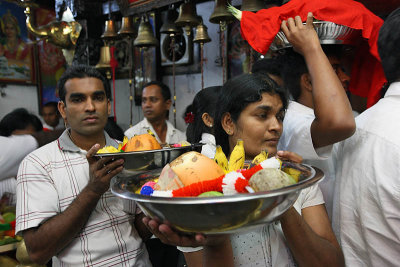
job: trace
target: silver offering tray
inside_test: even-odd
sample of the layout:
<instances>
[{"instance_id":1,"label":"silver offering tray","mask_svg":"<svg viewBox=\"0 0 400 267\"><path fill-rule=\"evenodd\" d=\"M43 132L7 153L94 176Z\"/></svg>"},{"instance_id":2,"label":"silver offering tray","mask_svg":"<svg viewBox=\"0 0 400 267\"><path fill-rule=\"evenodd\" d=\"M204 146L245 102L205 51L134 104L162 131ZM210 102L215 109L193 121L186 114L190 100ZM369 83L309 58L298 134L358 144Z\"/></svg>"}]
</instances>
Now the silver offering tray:
<instances>
[{"instance_id":1,"label":"silver offering tray","mask_svg":"<svg viewBox=\"0 0 400 267\"><path fill-rule=\"evenodd\" d=\"M294 204L301 190L314 185L324 177L324 173L320 169L304 164L297 164L284 162L283 166L295 168L301 171L299 182L293 185L270 191L217 197L205 197L201 198L193 197L182 197L178 198L164 197L155 197L142 195L134 193L146 182L158 177L161 172L161 169L129 177L115 176L111 182L111 191L116 195L123 198L136 201L145 214L150 217L169 224L178 230L189 233L204 233L208 234L229 233L233 233L242 231L275 221L287 210Z\"/></svg>"}]
</instances>

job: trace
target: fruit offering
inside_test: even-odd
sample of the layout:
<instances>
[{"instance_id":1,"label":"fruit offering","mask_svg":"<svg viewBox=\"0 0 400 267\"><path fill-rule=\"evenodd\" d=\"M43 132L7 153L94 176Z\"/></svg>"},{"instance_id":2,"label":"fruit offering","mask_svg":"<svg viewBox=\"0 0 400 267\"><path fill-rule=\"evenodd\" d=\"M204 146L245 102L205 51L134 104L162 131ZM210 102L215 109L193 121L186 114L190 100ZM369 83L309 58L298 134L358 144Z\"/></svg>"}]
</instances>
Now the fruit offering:
<instances>
[{"instance_id":1,"label":"fruit offering","mask_svg":"<svg viewBox=\"0 0 400 267\"><path fill-rule=\"evenodd\" d=\"M220 146L217 146L215 158L213 160L197 152L191 151L182 155L163 168L157 183L153 183L150 188L143 186L139 193L146 195L169 197L212 197L226 195L231 195L241 193L251 193L261 191L268 191L291 185L297 183L301 172L287 167L282 171L282 161L275 157L269 158L267 151L262 151L253 160L247 169L245 166L245 153L242 139L238 141L231 154L228 161ZM294 177L290 176L293 172Z\"/></svg>"}]
</instances>

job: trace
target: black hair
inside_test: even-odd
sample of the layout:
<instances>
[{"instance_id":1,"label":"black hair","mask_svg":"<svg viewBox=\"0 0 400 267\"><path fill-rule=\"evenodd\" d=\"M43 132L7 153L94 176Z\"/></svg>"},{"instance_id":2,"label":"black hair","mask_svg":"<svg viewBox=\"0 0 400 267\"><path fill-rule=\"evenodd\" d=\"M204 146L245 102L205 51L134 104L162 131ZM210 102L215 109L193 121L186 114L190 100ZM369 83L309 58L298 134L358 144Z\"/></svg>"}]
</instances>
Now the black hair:
<instances>
[{"instance_id":1,"label":"black hair","mask_svg":"<svg viewBox=\"0 0 400 267\"><path fill-rule=\"evenodd\" d=\"M171 92L169 87L165 84L161 82L157 81L151 81L143 86L142 91L147 87L151 85L156 85L160 87L161 89L161 93L164 99L164 101L170 100L171 98Z\"/></svg>"},{"instance_id":2,"label":"black hair","mask_svg":"<svg viewBox=\"0 0 400 267\"><path fill-rule=\"evenodd\" d=\"M230 113L232 120L236 123L242 111L250 104L258 101L262 99L262 93L268 93L273 95L278 94L282 102L284 110L286 109L288 104L287 94L284 90L277 86L275 82L267 76L255 73L253 74L244 74L237 76L226 82L223 86L219 95L214 121L215 121L215 132L216 144L220 145L226 155L229 155L229 143L228 136L221 124L222 119L225 113Z\"/></svg>"},{"instance_id":3,"label":"black hair","mask_svg":"<svg viewBox=\"0 0 400 267\"><path fill-rule=\"evenodd\" d=\"M384 72L389 85L391 82L399 81L400 77L400 35L398 32L400 25L400 8L398 8L391 13L386 19L379 32L378 43L377 41L379 56L380 56Z\"/></svg>"},{"instance_id":4,"label":"black hair","mask_svg":"<svg viewBox=\"0 0 400 267\"><path fill-rule=\"evenodd\" d=\"M277 58L264 58L256 61L252 66L251 72L254 73L267 74L265 75L271 74L276 76L281 77L282 66L283 66L282 62Z\"/></svg>"},{"instance_id":5,"label":"black hair","mask_svg":"<svg viewBox=\"0 0 400 267\"><path fill-rule=\"evenodd\" d=\"M0 122L0 136L9 136L16 130L25 130L28 126L32 125L36 132L43 131L43 126L39 118L33 114L29 113L25 108L18 108L5 115Z\"/></svg>"},{"instance_id":6,"label":"black hair","mask_svg":"<svg viewBox=\"0 0 400 267\"><path fill-rule=\"evenodd\" d=\"M57 86L58 91L59 95L59 98L65 103L66 90L65 89L65 84L69 79L78 78L82 79L83 78L96 78L102 81L105 91L107 99L111 99L111 92L109 84L107 80L98 70L93 67L85 65L73 65L67 68L67 69L62 75L58 81Z\"/></svg>"},{"instance_id":7,"label":"black hair","mask_svg":"<svg viewBox=\"0 0 400 267\"><path fill-rule=\"evenodd\" d=\"M282 76L285 88L287 89L293 99L293 100L297 101L301 94L301 76L304 74L309 72L305 61L303 56L295 51L291 48L284 50L284 54L279 57L279 61L283 64L282 72ZM327 57L332 56L337 57L340 59L343 49L342 45L322 45L322 49Z\"/></svg>"},{"instance_id":8,"label":"black hair","mask_svg":"<svg viewBox=\"0 0 400 267\"><path fill-rule=\"evenodd\" d=\"M108 117L107 124L106 124L104 129L108 134L111 138L121 141L123 141L124 135L124 133L120 126L114 121L114 117Z\"/></svg>"},{"instance_id":9,"label":"black hair","mask_svg":"<svg viewBox=\"0 0 400 267\"><path fill-rule=\"evenodd\" d=\"M54 101L49 101L51 102L47 102L47 103L42 106L44 107L54 107L57 111L58 109L58 103Z\"/></svg>"},{"instance_id":10,"label":"black hair","mask_svg":"<svg viewBox=\"0 0 400 267\"><path fill-rule=\"evenodd\" d=\"M193 122L189 123L186 132L187 141L191 143L198 143L201 139L202 133L209 133L213 134L213 127L209 127L205 125L202 119L202 115L207 112L213 119L215 116L215 114L219 93L221 90L222 86L211 86L203 89L196 94L191 105L189 105L186 109L185 115L191 112L194 114L194 118Z\"/></svg>"}]
</instances>

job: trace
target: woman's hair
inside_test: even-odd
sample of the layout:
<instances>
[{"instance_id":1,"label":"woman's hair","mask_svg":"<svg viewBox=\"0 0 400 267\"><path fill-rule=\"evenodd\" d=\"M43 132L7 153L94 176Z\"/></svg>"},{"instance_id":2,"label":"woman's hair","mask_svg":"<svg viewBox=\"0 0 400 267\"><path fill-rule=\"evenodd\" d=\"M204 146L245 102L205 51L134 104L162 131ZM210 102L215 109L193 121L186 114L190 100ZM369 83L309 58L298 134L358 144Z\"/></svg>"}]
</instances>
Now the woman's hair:
<instances>
[{"instance_id":1,"label":"woman's hair","mask_svg":"<svg viewBox=\"0 0 400 267\"><path fill-rule=\"evenodd\" d=\"M185 117L193 116L193 121L189 123L186 132L187 141L191 143L198 143L201 139L202 133L213 133L211 128L205 125L202 119L202 115L207 112L214 119L219 93L221 90L222 86L211 86L203 89L197 93L193 100L192 104L186 108Z\"/></svg>"},{"instance_id":2,"label":"woman's hair","mask_svg":"<svg viewBox=\"0 0 400 267\"><path fill-rule=\"evenodd\" d=\"M40 119L36 116L30 113L24 108L18 108L5 115L0 122L0 136L10 136L16 130L25 130L28 126L32 125L36 132L42 131L43 127Z\"/></svg>"},{"instance_id":3,"label":"woman's hair","mask_svg":"<svg viewBox=\"0 0 400 267\"><path fill-rule=\"evenodd\" d=\"M236 123L242 111L250 104L262 100L262 93L268 93L272 95L278 94L282 102L284 110L286 109L288 104L287 96L285 91L276 85L277 84L267 76L255 73L253 74L243 74L235 77L224 84L222 88L219 96L217 108L214 119L215 123L215 132L216 144L220 145L226 155L230 154L228 135L223 128L221 122L224 114L229 113L234 123Z\"/></svg>"}]
</instances>

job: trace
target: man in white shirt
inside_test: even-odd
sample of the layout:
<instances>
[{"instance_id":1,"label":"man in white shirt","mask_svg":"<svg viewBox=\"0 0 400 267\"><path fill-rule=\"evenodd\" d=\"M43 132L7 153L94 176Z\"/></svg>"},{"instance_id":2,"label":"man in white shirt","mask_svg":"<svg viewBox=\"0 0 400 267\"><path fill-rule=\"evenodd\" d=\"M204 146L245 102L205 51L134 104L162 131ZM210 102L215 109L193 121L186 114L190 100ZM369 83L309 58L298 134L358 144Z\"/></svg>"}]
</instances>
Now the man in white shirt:
<instances>
[{"instance_id":1,"label":"man in white shirt","mask_svg":"<svg viewBox=\"0 0 400 267\"><path fill-rule=\"evenodd\" d=\"M51 101L53 102L47 102L47 103L43 105L42 109L43 125L43 130L46 131L52 131L58 129L64 129L63 121L62 119L60 120L61 117L59 113L57 105L58 105L57 102Z\"/></svg>"},{"instance_id":2,"label":"man in white shirt","mask_svg":"<svg viewBox=\"0 0 400 267\"><path fill-rule=\"evenodd\" d=\"M96 69L86 66L75 65L68 68L57 82L60 97L59 110L64 119L71 128L66 129L59 139L32 152L21 162L17 179L16 232L23 235L30 259L35 263L44 264L53 258L53 266L151 266L142 238L150 237L150 233L140 220L143 215L134 201L126 202L110 192L110 179L123 170L123 159L99 158L93 156L104 145L117 147L118 143L103 130L111 110L110 97L111 93L108 82Z\"/></svg>"},{"instance_id":3,"label":"man in white shirt","mask_svg":"<svg viewBox=\"0 0 400 267\"><path fill-rule=\"evenodd\" d=\"M283 132L278 145L278 149L292 151L301 155L306 163L320 168L324 171L325 177L319 184L323 194L328 214L331 219L335 172L331 155L333 144L349 137L354 133L355 123L351 107L345 91L349 82L349 78L343 71L340 65L338 54L340 47L331 47L323 47L326 54L324 61L320 61L316 64L310 64L308 59L291 50L285 55L283 76L284 84L295 101L290 101L283 124ZM336 75L328 76L334 72Z\"/></svg>"},{"instance_id":4,"label":"man in white shirt","mask_svg":"<svg viewBox=\"0 0 400 267\"><path fill-rule=\"evenodd\" d=\"M357 129L355 134L339 146L338 155L337 182L340 182L339 191L334 193L339 196L339 209L334 211L334 224L339 226L341 243L347 266L399 266L400 257L400 139L400 35L398 30L400 26L400 7L388 16L379 32L378 45L378 50L386 77L390 86L382 99L376 104L359 115L356 119Z\"/></svg>"},{"instance_id":5,"label":"man in white shirt","mask_svg":"<svg viewBox=\"0 0 400 267\"><path fill-rule=\"evenodd\" d=\"M186 135L177 129L168 121L169 111L172 102L170 90L167 85L157 81L153 81L143 86L142 97L142 110L145 118L139 123L125 131L125 135L130 138L136 135L147 133L149 130L154 133L157 140L160 144L174 144L186 140Z\"/></svg>"}]
</instances>

